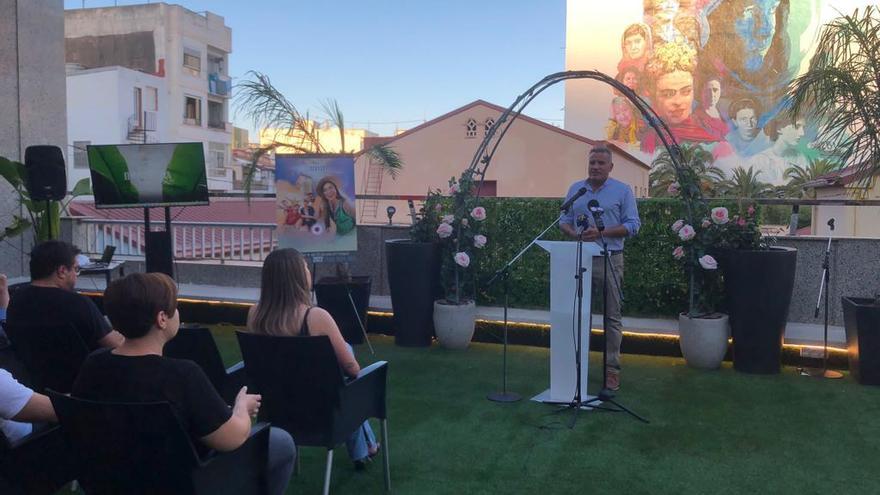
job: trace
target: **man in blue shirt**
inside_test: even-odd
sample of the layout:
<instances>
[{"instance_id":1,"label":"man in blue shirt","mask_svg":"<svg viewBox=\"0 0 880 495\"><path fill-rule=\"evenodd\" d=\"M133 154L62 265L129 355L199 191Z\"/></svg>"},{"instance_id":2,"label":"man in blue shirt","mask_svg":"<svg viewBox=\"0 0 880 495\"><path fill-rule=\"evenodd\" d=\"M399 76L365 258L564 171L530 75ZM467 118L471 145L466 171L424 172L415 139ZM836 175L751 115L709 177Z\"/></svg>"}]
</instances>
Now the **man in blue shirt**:
<instances>
[{"instance_id":1,"label":"man in blue shirt","mask_svg":"<svg viewBox=\"0 0 880 495\"><path fill-rule=\"evenodd\" d=\"M602 234L605 238L616 280L622 283L624 271L623 251L625 238L636 235L640 227L640 223L634 193L629 185L609 177L614 165L610 149L598 143L589 153L587 181L578 181L571 185L566 196L566 201L584 187L587 193L577 199L569 210L560 218L560 228L569 238L578 239L578 218L583 218L588 222L584 227L580 237L586 242L595 242L601 246L599 233L587 204L595 199L603 210L601 218L605 227ZM620 385L620 347L622 334L620 290L615 283L615 277L609 277L608 284L606 343L608 356L606 372L608 389L618 390ZM594 257L592 269L592 286L601 292L605 275L603 257Z\"/></svg>"}]
</instances>

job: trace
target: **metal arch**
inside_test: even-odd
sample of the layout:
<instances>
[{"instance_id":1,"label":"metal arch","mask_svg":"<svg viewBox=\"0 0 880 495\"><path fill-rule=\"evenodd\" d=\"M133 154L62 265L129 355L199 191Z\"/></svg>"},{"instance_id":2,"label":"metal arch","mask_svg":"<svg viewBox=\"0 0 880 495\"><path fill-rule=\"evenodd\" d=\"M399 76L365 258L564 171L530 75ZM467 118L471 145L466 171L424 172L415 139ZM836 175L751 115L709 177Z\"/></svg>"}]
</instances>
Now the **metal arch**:
<instances>
[{"instance_id":1,"label":"metal arch","mask_svg":"<svg viewBox=\"0 0 880 495\"><path fill-rule=\"evenodd\" d=\"M628 99L657 134L669 154L674 166L678 171L682 166L679 145L668 126L645 100L619 81L599 71L589 70L587 71L568 71L551 74L542 79L516 98L513 104L505 110L488 131L478 147L467 169L479 180L474 198L474 202L478 202L486 172L505 134L513 123L531 101L547 88L559 82L571 79L591 79L604 82L617 90Z\"/></svg>"}]
</instances>

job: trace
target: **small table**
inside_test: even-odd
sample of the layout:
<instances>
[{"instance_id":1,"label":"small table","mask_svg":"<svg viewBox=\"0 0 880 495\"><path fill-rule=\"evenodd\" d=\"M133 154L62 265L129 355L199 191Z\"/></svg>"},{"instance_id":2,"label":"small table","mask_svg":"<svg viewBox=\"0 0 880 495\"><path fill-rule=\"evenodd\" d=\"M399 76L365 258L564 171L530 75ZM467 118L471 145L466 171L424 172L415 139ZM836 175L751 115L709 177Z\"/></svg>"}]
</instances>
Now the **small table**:
<instances>
[{"instance_id":1,"label":"small table","mask_svg":"<svg viewBox=\"0 0 880 495\"><path fill-rule=\"evenodd\" d=\"M85 268L80 268L80 275L91 275L102 274L105 276L106 282L105 291L111 282L112 273L118 269L120 277L124 277L125 275L124 269L125 261L122 261L113 261L106 266L99 267Z\"/></svg>"}]
</instances>

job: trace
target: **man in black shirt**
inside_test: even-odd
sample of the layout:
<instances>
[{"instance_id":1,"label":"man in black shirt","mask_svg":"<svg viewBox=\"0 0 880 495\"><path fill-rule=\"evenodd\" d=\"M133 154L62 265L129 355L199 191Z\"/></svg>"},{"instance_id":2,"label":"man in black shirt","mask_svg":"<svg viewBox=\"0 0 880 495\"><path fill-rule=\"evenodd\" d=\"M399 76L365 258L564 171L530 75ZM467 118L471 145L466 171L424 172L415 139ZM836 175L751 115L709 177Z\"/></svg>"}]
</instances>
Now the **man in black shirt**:
<instances>
[{"instance_id":1,"label":"man in black shirt","mask_svg":"<svg viewBox=\"0 0 880 495\"><path fill-rule=\"evenodd\" d=\"M94 352L86 359L73 386L73 396L92 400L114 402L167 402L174 408L194 443L221 451L231 451L242 445L251 433L251 417L256 417L261 396L247 393L247 387L241 388L231 410L219 395L201 368L191 361L168 358L162 355L164 345L176 335L179 327L179 315L177 309L177 289L171 277L157 273L135 273L112 283L105 293L104 306L111 321L125 337L123 344L114 350L105 349ZM268 459L270 494L283 495L292 473L295 456L295 444L288 433L273 426L270 430Z\"/></svg>"},{"instance_id":2,"label":"man in black shirt","mask_svg":"<svg viewBox=\"0 0 880 495\"><path fill-rule=\"evenodd\" d=\"M81 336L84 343L91 349L102 347L114 348L121 344L124 339L120 334L112 329L92 300L74 291L79 269L76 257L80 250L65 241L51 240L37 245L32 249L30 263L31 285L18 289L14 294L7 311L7 320L10 325L53 325L69 322Z\"/></svg>"}]
</instances>

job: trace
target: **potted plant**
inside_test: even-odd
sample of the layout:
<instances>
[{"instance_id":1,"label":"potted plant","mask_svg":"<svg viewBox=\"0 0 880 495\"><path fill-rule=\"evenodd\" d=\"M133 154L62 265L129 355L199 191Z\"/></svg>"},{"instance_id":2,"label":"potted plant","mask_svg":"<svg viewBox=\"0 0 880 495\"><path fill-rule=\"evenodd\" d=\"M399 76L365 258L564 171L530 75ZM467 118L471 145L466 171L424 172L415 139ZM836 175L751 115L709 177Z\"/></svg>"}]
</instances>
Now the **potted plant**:
<instances>
[{"instance_id":1,"label":"potted plant","mask_svg":"<svg viewBox=\"0 0 880 495\"><path fill-rule=\"evenodd\" d=\"M468 346L473 336L476 316L476 306L473 298L474 290L472 273L479 251L485 247L487 240L480 232L481 223L486 219L486 211L484 207L474 205L473 196L474 187L473 170L464 171L458 180L450 179L448 193L452 200L450 210L442 210L436 233L441 245L441 280L444 297L434 302L434 326L440 344L447 348L462 349Z\"/></svg>"},{"instance_id":2,"label":"potted plant","mask_svg":"<svg viewBox=\"0 0 880 495\"><path fill-rule=\"evenodd\" d=\"M433 312L434 302L440 295L440 245L436 231L441 222L442 197L439 190L429 191L426 199L409 233L410 239L386 240L385 250L395 332L395 341L396 345L415 347L430 346L434 335Z\"/></svg>"},{"instance_id":3,"label":"potted plant","mask_svg":"<svg viewBox=\"0 0 880 495\"><path fill-rule=\"evenodd\" d=\"M671 226L671 232L679 241L671 255L685 269L689 279L689 310L679 314L679 341L683 357L689 366L702 369L715 369L719 368L727 351L729 334L728 316L716 310L721 298L720 279L717 270L717 262L712 253L720 237L725 233L728 213L725 208L716 208L710 212L702 194L705 186L702 172L711 160L711 155L699 147L683 146L679 150L682 167L677 166L668 152L663 152L654 163L661 170L670 169L675 172L675 180L668 185L667 192L683 201L687 217L675 221Z\"/></svg>"},{"instance_id":4,"label":"potted plant","mask_svg":"<svg viewBox=\"0 0 880 495\"><path fill-rule=\"evenodd\" d=\"M861 10L836 18L824 26L808 71L794 80L788 88L792 114L806 116L822 123L818 137L823 148L838 150L840 163L851 165L863 188L854 188L853 191L862 192L875 181L880 170L880 118L877 110L880 106L880 60L877 56L880 51L880 9L875 5L870 5ZM880 384L880 297L843 297L844 321L852 374L863 384ZM859 296L872 295L870 291Z\"/></svg>"}]
</instances>

